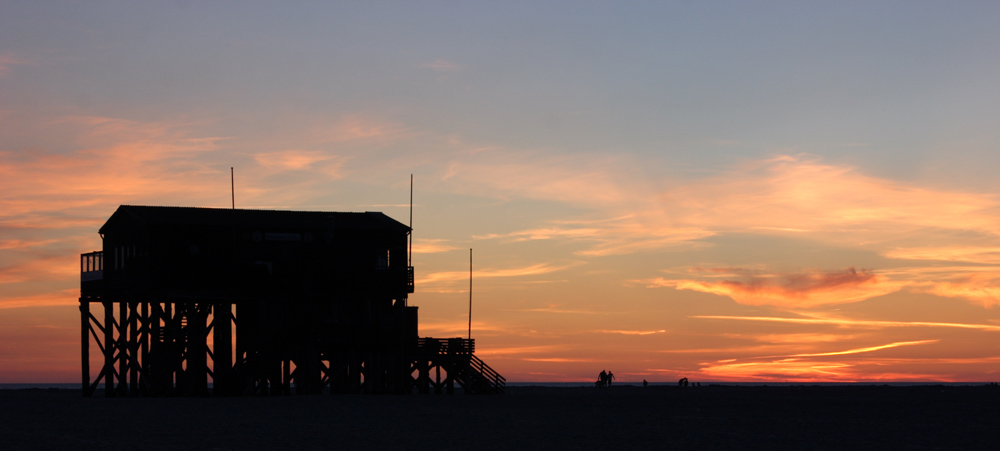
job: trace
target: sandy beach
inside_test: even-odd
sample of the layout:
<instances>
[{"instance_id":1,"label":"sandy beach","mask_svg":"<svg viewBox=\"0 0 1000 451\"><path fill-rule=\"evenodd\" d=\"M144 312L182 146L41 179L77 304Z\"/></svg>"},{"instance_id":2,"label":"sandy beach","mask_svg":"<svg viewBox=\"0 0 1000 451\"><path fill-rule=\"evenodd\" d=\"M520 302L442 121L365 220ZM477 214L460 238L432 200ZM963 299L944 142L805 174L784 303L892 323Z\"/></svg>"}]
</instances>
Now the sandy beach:
<instances>
[{"instance_id":1,"label":"sandy beach","mask_svg":"<svg viewBox=\"0 0 1000 451\"><path fill-rule=\"evenodd\" d=\"M501 396L428 395L363 396L359 395L219 398L82 398L76 390L0 390L0 413L5 449L389 449L850 449L998 449L1000 440L995 428L1000 416L1000 388L992 386L706 386L700 387L618 386L605 390L591 388L513 387Z\"/></svg>"}]
</instances>

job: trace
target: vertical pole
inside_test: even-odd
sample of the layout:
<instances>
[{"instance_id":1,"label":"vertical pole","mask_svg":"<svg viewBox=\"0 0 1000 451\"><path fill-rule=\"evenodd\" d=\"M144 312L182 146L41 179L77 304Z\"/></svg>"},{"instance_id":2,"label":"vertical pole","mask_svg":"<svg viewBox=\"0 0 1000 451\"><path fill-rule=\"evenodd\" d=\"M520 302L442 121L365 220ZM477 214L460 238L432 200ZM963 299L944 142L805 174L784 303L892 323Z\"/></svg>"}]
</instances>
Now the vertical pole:
<instances>
[{"instance_id":1,"label":"vertical pole","mask_svg":"<svg viewBox=\"0 0 1000 451\"><path fill-rule=\"evenodd\" d=\"M90 327L89 310L89 300L81 296L80 301L81 325L81 348L82 370L82 394L87 397L91 396L90 389L89 349L89 331Z\"/></svg>"},{"instance_id":2,"label":"vertical pole","mask_svg":"<svg viewBox=\"0 0 1000 451\"><path fill-rule=\"evenodd\" d=\"M149 361L149 353L150 343L152 339L150 319L150 302L147 300L140 304L141 310L141 323L142 332L140 335L141 349L140 386L144 392L149 393L150 389L150 374L149 370L151 365Z\"/></svg>"},{"instance_id":3,"label":"vertical pole","mask_svg":"<svg viewBox=\"0 0 1000 451\"><path fill-rule=\"evenodd\" d=\"M138 311L138 307L139 303L135 301L128 302L129 319L128 323L129 335L128 351L129 381L129 392L130 396L138 396L140 390L139 381L140 368L139 353L139 344L140 338L139 334Z\"/></svg>"},{"instance_id":4,"label":"vertical pole","mask_svg":"<svg viewBox=\"0 0 1000 451\"><path fill-rule=\"evenodd\" d=\"M114 336L114 330L113 303L108 300L103 300L104 316L104 347L105 355L103 372L105 380L105 396L110 398L114 396L115 371L114 368L114 354L117 347Z\"/></svg>"},{"instance_id":5,"label":"vertical pole","mask_svg":"<svg viewBox=\"0 0 1000 451\"><path fill-rule=\"evenodd\" d=\"M124 301L118 302L119 312L119 318L117 326L118 340L118 384L117 390L119 395L127 395L128 391L129 363L131 359L128 332L128 316L129 318L128 306L129 302Z\"/></svg>"},{"instance_id":6,"label":"vertical pole","mask_svg":"<svg viewBox=\"0 0 1000 451\"><path fill-rule=\"evenodd\" d=\"M232 369L232 304L227 302L213 304L213 345L214 349L213 372L214 395L230 395L233 391L230 384Z\"/></svg>"},{"instance_id":7,"label":"vertical pole","mask_svg":"<svg viewBox=\"0 0 1000 451\"><path fill-rule=\"evenodd\" d=\"M163 341L162 364L167 369L162 380L164 393L171 394L175 393L175 383L176 363L175 348L176 326L173 315L173 304L170 302L165 302L163 308L162 316L164 324L163 327L163 333L164 337Z\"/></svg>"},{"instance_id":8,"label":"vertical pole","mask_svg":"<svg viewBox=\"0 0 1000 451\"><path fill-rule=\"evenodd\" d=\"M232 205L232 209L235 209L235 200L234 179L234 170L232 166L231 169L231 187Z\"/></svg>"},{"instance_id":9,"label":"vertical pole","mask_svg":"<svg viewBox=\"0 0 1000 451\"><path fill-rule=\"evenodd\" d=\"M412 241L413 239L412 233L413 204L413 175L411 172L410 183L410 192L409 215L409 226L410 230L409 235L408 251L407 254L408 258L408 262L407 266L412 266Z\"/></svg>"},{"instance_id":10,"label":"vertical pole","mask_svg":"<svg viewBox=\"0 0 1000 451\"><path fill-rule=\"evenodd\" d=\"M469 309L468 338L471 342L471 333L472 311L472 281L473 267L472 250L470 247L469 260Z\"/></svg>"}]
</instances>

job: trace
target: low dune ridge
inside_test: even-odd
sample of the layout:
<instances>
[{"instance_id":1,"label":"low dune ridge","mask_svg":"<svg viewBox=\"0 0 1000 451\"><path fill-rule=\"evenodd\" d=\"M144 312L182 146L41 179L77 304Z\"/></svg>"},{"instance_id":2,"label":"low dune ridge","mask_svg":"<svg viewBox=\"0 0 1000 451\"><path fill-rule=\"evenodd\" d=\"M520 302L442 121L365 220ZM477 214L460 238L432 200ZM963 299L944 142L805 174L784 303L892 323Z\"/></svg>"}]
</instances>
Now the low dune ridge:
<instances>
[{"instance_id":1,"label":"low dune ridge","mask_svg":"<svg viewBox=\"0 0 1000 451\"><path fill-rule=\"evenodd\" d=\"M386 449L718 449L1000 449L1000 436L995 430L1000 414L1000 387L985 384L974 386L923 385L919 386L849 385L827 386L756 386L710 385L695 387L621 385L610 388L515 386L502 395L477 396L451 395L362 395L206 398L83 398L77 390L39 389L0 390L0 415L5 449Z\"/></svg>"}]
</instances>

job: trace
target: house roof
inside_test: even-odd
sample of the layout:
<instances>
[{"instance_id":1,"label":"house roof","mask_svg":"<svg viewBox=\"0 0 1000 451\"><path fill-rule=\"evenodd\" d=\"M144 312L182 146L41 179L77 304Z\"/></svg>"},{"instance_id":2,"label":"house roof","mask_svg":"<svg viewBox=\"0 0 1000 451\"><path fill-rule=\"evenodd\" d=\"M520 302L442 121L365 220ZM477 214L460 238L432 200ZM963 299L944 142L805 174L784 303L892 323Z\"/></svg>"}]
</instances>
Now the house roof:
<instances>
[{"instance_id":1,"label":"house roof","mask_svg":"<svg viewBox=\"0 0 1000 451\"><path fill-rule=\"evenodd\" d=\"M332 212L238 209L183 207L121 205L98 231L103 234L121 225L138 223L150 225L197 226L233 226L248 227L305 229L328 228L356 230L410 231L409 227L380 212Z\"/></svg>"}]
</instances>

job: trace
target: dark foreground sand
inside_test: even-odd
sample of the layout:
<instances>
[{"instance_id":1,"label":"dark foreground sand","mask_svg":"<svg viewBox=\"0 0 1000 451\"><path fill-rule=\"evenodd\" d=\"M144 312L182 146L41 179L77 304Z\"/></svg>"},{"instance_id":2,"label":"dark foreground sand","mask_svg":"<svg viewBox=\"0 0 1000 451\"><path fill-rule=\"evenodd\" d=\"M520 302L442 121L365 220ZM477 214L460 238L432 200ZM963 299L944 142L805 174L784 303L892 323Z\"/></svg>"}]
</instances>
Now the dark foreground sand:
<instances>
[{"instance_id":1,"label":"dark foreground sand","mask_svg":"<svg viewBox=\"0 0 1000 451\"><path fill-rule=\"evenodd\" d=\"M777 386L767 387L705 386L696 388L619 386L611 389L515 387L500 396L365 396L361 395L221 398L83 398L71 390L0 390L0 449L98 449L105 450L156 449L430 449L461 450L518 449L1000 449L1000 387L984 386L824 386Z\"/></svg>"}]
</instances>

